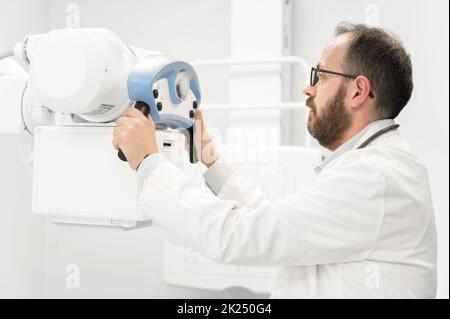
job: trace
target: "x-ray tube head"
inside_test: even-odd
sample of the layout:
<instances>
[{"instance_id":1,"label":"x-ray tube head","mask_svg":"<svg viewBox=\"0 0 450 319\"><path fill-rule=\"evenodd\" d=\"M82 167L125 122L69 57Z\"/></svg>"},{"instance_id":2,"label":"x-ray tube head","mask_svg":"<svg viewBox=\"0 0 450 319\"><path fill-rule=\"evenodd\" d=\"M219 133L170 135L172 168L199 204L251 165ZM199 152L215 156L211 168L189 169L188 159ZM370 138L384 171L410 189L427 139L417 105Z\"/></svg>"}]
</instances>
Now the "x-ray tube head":
<instances>
[{"instance_id":1,"label":"x-ray tube head","mask_svg":"<svg viewBox=\"0 0 450 319\"><path fill-rule=\"evenodd\" d=\"M83 30L63 29L50 32L41 38L33 53L33 57L30 66L30 84L38 99L42 104L55 112L62 113L73 113L91 122L106 122L114 120L122 114L130 104L127 89L127 78L129 71L138 60L127 47L111 32L101 29L87 29Z\"/></svg>"}]
</instances>

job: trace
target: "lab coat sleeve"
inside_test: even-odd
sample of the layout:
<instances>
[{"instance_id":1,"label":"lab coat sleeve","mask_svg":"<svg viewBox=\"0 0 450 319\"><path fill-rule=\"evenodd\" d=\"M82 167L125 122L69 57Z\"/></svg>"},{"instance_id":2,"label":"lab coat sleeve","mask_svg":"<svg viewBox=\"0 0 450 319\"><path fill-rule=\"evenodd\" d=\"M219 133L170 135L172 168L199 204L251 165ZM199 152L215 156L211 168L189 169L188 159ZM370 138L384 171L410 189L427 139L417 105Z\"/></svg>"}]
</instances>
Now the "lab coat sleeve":
<instances>
[{"instance_id":1,"label":"lab coat sleeve","mask_svg":"<svg viewBox=\"0 0 450 319\"><path fill-rule=\"evenodd\" d=\"M376 241L383 220L384 186L384 178L373 166L355 163L327 170L317 180L285 199L271 202L265 201L253 209L244 206L233 200L226 200L218 198L204 187L189 180L185 174L170 162L166 161L157 166L143 181L143 187L138 199L138 209L153 220L155 224L165 229L211 259L224 263L234 263L252 265L312 265L342 262L367 259Z\"/></svg>"},{"instance_id":2,"label":"lab coat sleeve","mask_svg":"<svg viewBox=\"0 0 450 319\"><path fill-rule=\"evenodd\" d=\"M205 181L209 188L220 198L226 200L234 200L246 207L251 208L255 208L264 202L265 198L265 195L261 189L242 176L233 171L233 169L225 163L219 161L212 165L204 174Z\"/></svg>"}]
</instances>

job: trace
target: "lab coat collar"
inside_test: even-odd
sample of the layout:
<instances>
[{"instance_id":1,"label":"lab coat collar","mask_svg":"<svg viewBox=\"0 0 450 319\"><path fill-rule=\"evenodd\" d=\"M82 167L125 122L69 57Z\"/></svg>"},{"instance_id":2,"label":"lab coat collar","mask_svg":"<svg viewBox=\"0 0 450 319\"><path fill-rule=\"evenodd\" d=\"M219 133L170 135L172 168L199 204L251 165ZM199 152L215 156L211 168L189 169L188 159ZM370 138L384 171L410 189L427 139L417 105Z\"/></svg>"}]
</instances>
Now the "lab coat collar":
<instances>
[{"instance_id":1,"label":"lab coat collar","mask_svg":"<svg viewBox=\"0 0 450 319\"><path fill-rule=\"evenodd\" d=\"M394 119L385 119L372 122L351 138L346 142L339 147L332 153L317 167L315 169L316 174L319 174L323 169L326 166L331 162L339 157L343 154L350 150L356 149L369 138L374 134L379 131L387 127L395 124Z\"/></svg>"}]
</instances>

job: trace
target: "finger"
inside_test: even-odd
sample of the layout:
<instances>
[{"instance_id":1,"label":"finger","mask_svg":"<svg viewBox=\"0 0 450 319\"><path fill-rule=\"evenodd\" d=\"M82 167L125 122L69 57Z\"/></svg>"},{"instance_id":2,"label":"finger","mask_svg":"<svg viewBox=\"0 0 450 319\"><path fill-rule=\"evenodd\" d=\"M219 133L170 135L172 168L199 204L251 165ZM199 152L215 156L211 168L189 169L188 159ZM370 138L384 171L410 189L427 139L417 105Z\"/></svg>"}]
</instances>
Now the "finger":
<instances>
[{"instance_id":1,"label":"finger","mask_svg":"<svg viewBox=\"0 0 450 319\"><path fill-rule=\"evenodd\" d=\"M203 132L203 126L201 121L200 120L196 120L194 132L194 143L196 147L201 148L201 144Z\"/></svg>"},{"instance_id":2,"label":"finger","mask_svg":"<svg viewBox=\"0 0 450 319\"><path fill-rule=\"evenodd\" d=\"M114 138L120 135L122 131L123 130L115 129L113 132L113 136Z\"/></svg>"},{"instance_id":3,"label":"finger","mask_svg":"<svg viewBox=\"0 0 450 319\"><path fill-rule=\"evenodd\" d=\"M198 120L203 120L203 115L201 110L196 110L195 113L195 119Z\"/></svg>"},{"instance_id":4,"label":"finger","mask_svg":"<svg viewBox=\"0 0 450 319\"><path fill-rule=\"evenodd\" d=\"M200 121L201 126L201 130L204 131L205 129L205 122L203 116L203 114L201 110L197 110L195 114L195 116L196 120Z\"/></svg>"},{"instance_id":5,"label":"finger","mask_svg":"<svg viewBox=\"0 0 450 319\"><path fill-rule=\"evenodd\" d=\"M202 141L211 141L211 137L209 133L207 132L209 131L203 131L202 134Z\"/></svg>"},{"instance_id":6,"label":"finger","mask_svg":"<svg viewBox=\"0 0 450 319\"><path fill-rule=\"evenodd\" d=\"M150 122L152 125L156 125L155 124L151 116L151 114L149 114L149 116L147 118Z\"/></svg>"},{"instance_id":7,"label":"finger","mask_svg":"<svg viewBox=\"0 0 450 319\"><path fill-rule=\"evenodd\" d=\"M115 149L118 150L120 149L118 140L119 139L115 138L112 140L112 144Z\"/></svg>"},{"instance_id":8,"label":"finger","mask_svg":"<svg viewBox=\"0 0 450 319\"><path fill-rule=\"evenodd\" d=\"M137 109L133 107L134 108L130 108L122 115L125 117L137 118L141 117L145 117L142 112Z\"/></svg>"},{"instance_id":9,"label":"finger","mask_svg":"<svg viewBox=\"0 0 450 319\"><path fill-rule=\"evenodd\" d=\"M128 120L121 123L121 124L118 125L117 124L115 129L120 130L129 129L131 130L137 128L135 127L139 127L139 121L135 118L128 118Z\"/></svg>"},{"instance_id":10,"label":"finger","mask_svg":"<svg viewBox=\"0 0 450 319\"><path fill-rule=\"evenodd\" d=\"M127 128L127 123L123 123L125 124L121 124L120 126L116 126L113 131L113 135L114 137L119 135L123 133L125 128L126 126Z\"/></svg>"},{"instance_id":11,"label":"finger","mask_svg":"<svg viewBox=\"0 0 450 319\"><path fill-rule=\"evenodd\" d=\"M131 123L126 123L116 127L113 131L113 135L114 137L126 134L135 129L135 126Z\"/></svg>"},{"instance_id":12,"label":"finger","mask_svg":"<svg viewBox=\"0 0 450 319\"><path fill-rule=\"evenodd\" d=\"M131 119L129 117L125 117L123 116L119 118L115 121L117 126L119 126L129 123Z\"/></svg>"},{"instance_id":13,"label":"finger","mask_svg":"<svg viewBox=\"0 0 450 319\"><path fill-rule=\"evenodd\" d=\"M199 130L202 134L206 131L206 127L205 122L203 116L203 114L201 110L197 110L195 113L196 126L198 130L199 127L201 129Z\"/></svg>"}]
</instances>

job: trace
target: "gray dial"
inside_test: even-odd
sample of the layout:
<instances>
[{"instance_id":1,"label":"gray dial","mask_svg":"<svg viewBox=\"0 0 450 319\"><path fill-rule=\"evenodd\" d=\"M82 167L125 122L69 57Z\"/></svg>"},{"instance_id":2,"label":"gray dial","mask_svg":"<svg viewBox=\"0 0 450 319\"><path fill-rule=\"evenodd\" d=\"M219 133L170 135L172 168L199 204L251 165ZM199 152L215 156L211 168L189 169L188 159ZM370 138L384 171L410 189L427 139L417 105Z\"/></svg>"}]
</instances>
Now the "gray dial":
<instances>
[{"instance_id":1,"label":"gray dial","mask_svg":"<svg viewBox=\"0 0 450 319\"><path fill-rule=\"evenodd\" d=\"M190 89L190 78L186 71L181 71L177 74L175 82L175 89L177 97L181 100L185 99L189 93Z\"/></svg>"}]
</instances>

